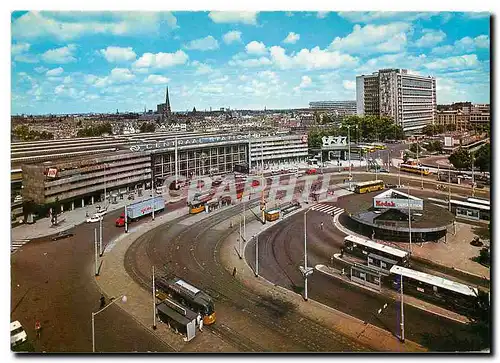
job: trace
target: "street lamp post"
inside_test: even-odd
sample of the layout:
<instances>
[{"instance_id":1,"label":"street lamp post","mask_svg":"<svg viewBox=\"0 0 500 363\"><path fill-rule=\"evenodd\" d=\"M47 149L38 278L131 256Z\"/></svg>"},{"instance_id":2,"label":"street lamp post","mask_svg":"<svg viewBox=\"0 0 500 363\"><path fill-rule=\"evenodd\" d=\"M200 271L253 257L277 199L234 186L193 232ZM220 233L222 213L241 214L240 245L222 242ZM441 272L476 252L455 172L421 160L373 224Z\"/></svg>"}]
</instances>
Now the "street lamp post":
<instances>
[{"instance_id":1,"label":"street lamp post","mask_svg":"<svg viewBox=\"0 0 500 363\"><path fill-rule=\"evenodd\" d=\"M100 310L94 313L93 311L92 314L92 350L94 354L95 352L95 316L102 312L110 306L116 302L121 300L124 304L125 303L127 302L127 298L124 294L117 299L115 299L110 303L106 306Z\"/></svg>"},{"instance_id":2,"label":"street lamp post","mask_svg":"<svg viewBox=\"0 0 500 363\"><path fill-rule=\"evenodd\" d=\"M411 216L410 197L410 186L408 181L408 216L409 234L409 240L410 256L412 253L412 243L411 226Z\"/></svg>"},{"instance_id":3,"label":"street lamp post","mask_svg":"<svg viewBox=\"0 0 500 363\"><path fill-rule=\"evenodd\" d=\"M156 330L157 326L156 325L156 303L155 284L155 279L154 264L152 267L152 288L153 306L153 330Z\"/></svg>"},{"instance_id":4,"label":"street lamp post","mask_svg":"<svg viewBox=\"0 0 500 363\"><path fill-rule=\"evenodd\" d=\"M304 214L304 266L300 266L300 270L304 277L304 300L308 302L308 279L307 281L308 276L312 274L313 273L313 269L312 268L307 266L307 221L306 217L307 213L312 209L308 209Z\"/></svg>"},{"instance_id":5,"label":"street lamp post","mask_svg":"<svg viewBox=\"0 0 500 363\"><path fill-rule=\"evenodd\" d=\"M151 193L152 211L152 219L154 222L155 218L155 197L154 184L153 169L151 169Z\"/></svg>"},{"instance_id":6,"label":"street lamp post","mask_svg":"<svg viewBox=\"0 0 500 363\"><path fill-rule=\"evenodd\" d=\"M103 234L102 226L102 222L103 218L101 217L99 220L100 240L99 238L99 255L101 258L103 254L102 237L102 232Z\"/></svg>"},{"instance_id":7,"label":"street lamp post","mask_svg":"<svg viewBox=\"0 0 500 363\"><path fill-rule=\"evenodd\" d=\"M256 249L255 266L255 276L258 277L259 275L259 260L258 258L259 254L258 250L259 246L259 243L258 234L255 236L256 240Z\"/></svg>"},{"instance_id":8,"label":"street lamp post","mask_svg":"<svg viewBox=\"0 0 500 363\"><path fill-rule=\"evenodd\" d=\"M98 254L98 248L97 243L98 245L97 236L97 230L95 227L94 232L94 240L95 258L95 276L97 276L99 275L98 264L98 259L99 261Z\"/></svg>"},{"instance_id":9,"label":"street lamp post","mask_svg":"<svg viewBox=\"0 0 500 363\"><path fill-rule=\"evenodd\" d=\"M127 206L126 204L124 208L124 212L125 228L125 233L128 233L128 221L127 210Z\"/></svg>"},{"instance_id":10,"label":"street lamp post","mask_svg":"<svg viewBox=\"0 0 500 363\"><path fill-rule=\"evenodd\" d=\"M347 125L348 131L348 150L349 168L349 190L351 190L352 171L351 164L351 153L350 136L350 125Z\"/></svg>"},{"instance_id":11,"label":"street lamp post","mask_svg":"<svg viewBox=\"0 0 500 363\"><path fill-rule=\"evenodd\" d=\"M404 306L403 295L404 297L403 290L403 276L401 273L400 290L400 298L401 308L400 306L401 314L401 320L400 325L401 331L400 338L401 342L404 342L405 341L404 330Z\"/></svg>"},{"instance_id":12,"label":"street lamp post","mask_svg":"<svg viewBox=\"0 0 500 363\"><path fill-rule=\"evenodd\" d=\"M474 173L474 156L472 153L471 157L472 165L472 197L474 197L475 191Z\"/></svg>"}]
</instances>

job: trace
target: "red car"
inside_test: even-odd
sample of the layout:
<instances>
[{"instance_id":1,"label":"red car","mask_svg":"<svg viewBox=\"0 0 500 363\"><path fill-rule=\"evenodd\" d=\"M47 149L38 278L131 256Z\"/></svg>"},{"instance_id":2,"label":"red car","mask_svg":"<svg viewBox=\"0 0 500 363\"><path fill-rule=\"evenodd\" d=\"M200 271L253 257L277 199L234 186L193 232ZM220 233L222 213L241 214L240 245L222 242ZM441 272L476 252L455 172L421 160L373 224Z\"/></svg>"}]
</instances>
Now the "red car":
<instances>
[{"instance_id":1,"label":"red car","mask_svg":"<svg viewBox=\"0 0 500 363\"><path fill-rule=\"evenodd\" d=\"M252 183L252 187L256 187L260 185L260 182L257 180L253 180Z\"/></svg>"},{"instance_id":2,"label":"red car","mask_svg":"<svg viewBox=\"0 0 500 363\"><path fill-rule=\"evenodd\" d=\"M317 173L316 169L310 169L306 171L306 174L310 175L315 174Z\"/></svg>"}]
</instances>

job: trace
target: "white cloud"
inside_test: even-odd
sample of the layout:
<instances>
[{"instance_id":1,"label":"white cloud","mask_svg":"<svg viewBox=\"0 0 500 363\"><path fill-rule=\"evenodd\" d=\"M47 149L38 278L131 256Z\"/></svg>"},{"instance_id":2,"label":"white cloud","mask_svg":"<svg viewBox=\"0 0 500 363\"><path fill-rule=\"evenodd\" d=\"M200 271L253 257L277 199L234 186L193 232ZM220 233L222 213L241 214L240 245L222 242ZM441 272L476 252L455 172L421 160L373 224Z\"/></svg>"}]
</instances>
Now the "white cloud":
<instances>
[{"instance_id":1,"label":"white cloud","mask_svg":"<svg viewBox=\"0 0 500 363\"><path fill-rule=\"evenodd\" d=\"M84 82L88 84L94 84L99 78L97 76L90 74L84 76Z\"/></svg>"},{"instance_id":2,"label":"white cloud","mask_svg":"<svg viewBox=\"0 0 500 363\"><path fill-rule=\"evenodd\" d=\"M131 73L130 69L124 68L115 68L111 71L110 78L111 80L115 82L125 82L131 80L135 78L135 75Z\"/></svg>"},{"instance_id":3,"label":"white cloud","mask_svg":"<svg viewBox=\"0 0 500 363\"><path fill-rule=\"evenodd\" d=\"M442 30L424 29L423 31L424 33L421 38L419 38L414 44L418 47L431 47L441 42L446 38L446 34Z\"/></svg>"},{"instance_id":4,"label":"white cloud","mask_svg":"<svg viewBox=\"0 0 500 363\"><path fill-rule=\"evenodd\" d=\"M300 34L297 34L293 32L289 32L288 36L282 41L285 43L295 44L300 38Z\"/></svg>"},{"instance_id":5,"label":"white cloud","mask_svg":"<svg viewBox=\"0 0 500 363\"><path fill-rule=\"evenodd\" d=\"M59 85L55 87L54 92L57 95L61 97L71 98L76 99L80 99L84 97L86 92L82 90L78 91L74 88L68 88L67 86L63 85Z\"/></svg>"},{"instance_id":6,"label":"white cloud","mask_svg":"<svg viewBox=\"0 0 500 363\"><path fill-rule=\"evenodd\" d=\"M223 86L219 85L214 85L208 84L200 87L198 90L203 93L214 94L219 94L223 93Z\"/></svg>"},{"instance_id":7,"label":"white cloud","mask_svg":"<svg viewBox=\"0 0 500 363\"><path fill-rule=\"evenodd\" d=\"M74 57L74 53L76 50L76 45L72 44L68 44L70 45L63 47L49 50L42 54L42 58L45 62L50 63L62 64L66 63L75 62L76 58Z\"/></svg>"},{"instance_id":8,"label":"white cloud","mask_svg":"<svg viewBox=\"0 0 500 363\"><path fill-rule=\"evenodd\" d=\"M17 55L28 51L29 50L31 45L28 43L17 43L11 45L11 54L13 55Z\"/></svg>"},{"instance_id":9,"label":"white cloud","mask_svg":"<svg viewBox=\"0 0 500 363\"><path fill-rule=\"evenodd\" d=\"M296 87L294 87L294 91L299 91L300 89L309 87L312 83L312 79L308 76L304 75L306 76L302 76L300 85Z\"/></svg>"},{"instance_id":10,"label":"white cloud","mask_svg":"<svg viewBox=\"0 0 500 363\"><path fill-rule=\"evenodd\" d=\"M26 53L22 54L19 54L14 56L14 60L19 62L28 63L38 63L39 61L38 57L36 55L28 54L30 53Z\"/></svg>"},{"instance_id":11,"label":"white cloud","mask_svg":"<svg viewBox=\"0 0 500 363\"><path fill-rule=\"evenodd\" d=\"M191 62L191 65L195 66L196 68L195 74L197 75L208 74L213 72L213 70L211 66L207 64L199 62L200 61L195 61Z\"/></svg>"},{"instance_id":12,"label":"white cloud","mask_svg":"<svg viewBox=\"0 0 500 363\"><path fill-rule=\"evenodd\" d=\"M219 48L219 46L218 42L213 36L209 35L209 36L202 38L190 41L185 47L186 49L195 50L199 50L203 51L210 50L214 50Z\"/></svg>"},{"instance_id":13,"label":"white cloud","mask_svg":"<svg viewBox=\"0 0 500 363\"><path fill-rule=\"evenodd\" d=\"M65 84L69 84L72 83L73 80L72 80L71 76L67 76L63 79L63 83Z\"/></svg>"},{"instance_id":14,"label":"white cloud","mask_svg":"<svg viewBox=\"0 0 500 363\"><path fill-rule=\"evenodd\" d=\"M316 18L322 19L326 18L328 16L329 12L330 11L318 11L316 16L318 17Z\"/></svg>"},{"instance_id":15,"label":"white cloud","mask_svg":"<svg viewBox=\"0 0 500 363\"><path fill-rule=\"evenodd\" d=\"M84 13L80 12L48 12L30 11L12 22L12 32L13 38L19 38L30 39L47 37L51 37L60 40L71 40L85 35L100 34L104 34L108 33L117 36L152 33L158 31L160 24L164 18L166 22L171 28L177 28L177 22L175 16L168 12L88 12Z\"/></svg>"},{"instance_id":16,"label":"white cloud","mask_svg":"<svg viewBox=\"0 0 500 363\"><path fill-rule=\"evenodd\" d=\"M264 43L255 41L252 41L246 45L245 49L248 54L257 54L257 55L266 53L266 47Z\"/></svg>"},{"instance_id":17,"label":"white cloud","mask_svg":"<svg viewBox=\"0 0 500 363\"><path fill-rule=\"evenodd\" d=\"M431 53L440 54L446 54L469 53L473 52L479 49L487 49L490 45L490 41L488 35L480 35L474 38L468 37L468 36L455 41L453 45L446 45L434 48Z\"/></svg>"},{"instance_id":18,"label":"white cloud","mask_svg":"<svg viewBox=\"0 0 500 363\"><path fill-rule=\"evenodd\" d=\"M136 54L131 47L125 47L109 46L105 49L101 49L99 52L108 62L112 63L125 62L135 60Z\"/></svg>"},{"instance_id":19,"label":"white cloud","mask_svg":"<svg viewBox=\"0 0 500 363\"><path fill-rule=\"evenodd\" d=\"M43 66L38 66L40 67L36 67L34 70L38 73L43 73L47 71L49 69Z\"/></svg>"},{"instance_id":20,"label":"white cloud","mask_svg":"<svg viewBox=\"0 0 500 363\"><path fill-rule=\"evenodd\" d=\"M381 25L375 25L369 24L362 27L357 24L353 27L353 31L344 38L336 37L330 45L330 49L356 52L364 52L368 51L379 52L395 52L402 51L406 45L407 38L406 34L410 29L410 24L400 22Z\"/></svg>"},{"instance_id":21,"label":"white cloud","mask_svg":"<svg viewBox=\"0 0 500 363\"><path fill-rule=\"evenodd\" d=\"M168 78L160 75L156 75L152 74L154 75L149 75L144 81L144 83L157 84L166 84L171 80Z\"/></svg>"},{"instance_id":22,"label":"white cloud","mask_svg":"<svg viewBox=\"0 0 500 363\"><path fill-rule=\"evenodd\" d=\"M171 67L176 65L185 64L189 58L187 54L183 50L179 50L174 53L162 53L162 52L154 54L152 53L144 53L135 63L134 61L133 67L138 68L146 68L150 67L155 68L164 68Z\"/></svg>"},{"instance_id":23,"label":"white cloud","mask_svg":"<svg viewBox=\"0 0 500 363\"><path fill-rule=\"evenodd\" d=\"M370 23L380 21L389 21L400 20L409 22L420 19L429 19L435 16L442 16L449 13L439 12L412 12L370 11L366 12L357 11L353 12L338 12L338 15L352 22Z\"/></svg>"},{"instance_id":24,"label":"white cloud","mask_svg":"<svg viewBox=\"0 0 500 363\"><path fill-rule=\"evenodd\" d=\"M61 75L64 71L65 70L61 67L57 67L59 68L55 68L48 71L46 73L47 76L51 76L52 77Z\"/></svg>"},{"instance_id":25,"label":"white cloud","mask_svg":"<svg viewBox=\"0 0 500 363\"><path fill-rule=\"evenodd\" d=\"M473 54L468 55L455 56L436 60L432 62L424 64L424 67L428 69L435 70L445 69L450 70L455 69L457 70L469 68L474 68L480 64L478 60L477 55Z\"/></svg>"},{"instance_id":26,"label":"white cloud","mask_svg":"<svg viewBox=\"0 0 500 363\"><path fill-rule=\"evenodd\" d=\"M356 83L355 81L347 80L343 80L342 84L343 84L344 89L349 90L355 90L356 88Z\"/></svg>"},{"instance_id":27,"label":"white cloud","mask_svg":"<svg viewBox=\"0 0 500 363\"><path fill-rule=\"evenodd\" d=\"M462 15L465 17L471 19L482 19L490 17L492 15L488 12L467 12Z\"/></svg>"},{"instance_id":28,"label":"white cloud","mask_svg":"<svg viewBox=\"0 0 500 363\"><path fill-rule=\"evenodd\" d=\"M310 50L305 48L296 54L290 56L286 55L285 50L277 45L270 48L271 60L278 68L285 69L295 68L316 69L333 69L348 66L354 66L358 64L358 59L347 54L343 54L337 51L322 50L318 47L315 47Z\"/></svg>"},{"instance_id":29,"label":"white cloud","mask_svg":"<svg viewBox=\"0 0 500 363\"><path fill-rule=\"evenodd\" d=\"M129 69L125 68L115 68L111 71L109 76L102 77L98 77L94 75L90 74L84 76L85 83L90 84L96 87L101 88L109 86L113 84L120 83L126 83L132 80L136 77Z\"/></svg>"},{"instance_id":30,"label":"white cloud","mask_svg":"<svg viewBox=\"0 0 500 363\"><path fill-rule=\"evenodd\" d=\"M211 11L208 16L211 20L216 23L240 23L252 25L257 25L257 16L258 12L241 12L219 11Z\"/></svg>"},{"instance_id":31,"label":"white cloud","mask_svg":"<svg viewBox=\"0 0 500 363\"><path fill-rule=\"evenodd\" d=\"M239 31L233 31L235 30L227 32L223 36L223 40L226 44L230 44L234 42L242 42L241 35L242 33Z\"/></svg>"},{"instance_id":32,"label":"white cloud","mask_svg":"<svg viewBox=\"0 0 500 363\"><path fill-rule=\"evenodd\" d=\"M264 66L265 65L271 65L272 61L268 58L264 57L260 57L260 58L247 59L243 60L239 59L234 59L229 61L228 64L232 66L241 66L247 68Z\"/></svg>"}]
</instances>

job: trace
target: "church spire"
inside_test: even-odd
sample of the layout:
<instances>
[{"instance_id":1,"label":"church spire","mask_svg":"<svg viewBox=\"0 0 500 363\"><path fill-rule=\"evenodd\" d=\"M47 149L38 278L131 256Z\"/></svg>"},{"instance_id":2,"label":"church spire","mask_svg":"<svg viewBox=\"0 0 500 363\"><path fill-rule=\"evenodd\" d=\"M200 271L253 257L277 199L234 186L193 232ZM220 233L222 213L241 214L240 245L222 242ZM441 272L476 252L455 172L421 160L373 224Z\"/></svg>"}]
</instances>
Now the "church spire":
<instances>
[{"instance_id":1,"label":"church spire","mask_svg":"<svg viewBox=\"0 0 500 363\"><path fill-rule=\"evenodd\" d=\"M171 114L171 110L169 98L168 86L167 86L166 90L166 94L165 111L167 115L169 115Z\"/></svg>"}]
</instances>

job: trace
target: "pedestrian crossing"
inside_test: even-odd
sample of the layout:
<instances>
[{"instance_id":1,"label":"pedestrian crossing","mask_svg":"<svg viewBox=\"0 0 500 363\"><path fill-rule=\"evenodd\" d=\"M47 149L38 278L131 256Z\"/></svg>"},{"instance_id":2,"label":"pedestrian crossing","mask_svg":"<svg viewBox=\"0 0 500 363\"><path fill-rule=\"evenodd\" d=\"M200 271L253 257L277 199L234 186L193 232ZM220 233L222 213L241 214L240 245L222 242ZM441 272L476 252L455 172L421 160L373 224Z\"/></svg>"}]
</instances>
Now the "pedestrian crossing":
<instances>
[{"instance_id":1,"label":"pedestrian crossing","mask_svg":"<svg viewBox=\"0 0 500 363\"><path fill-rule=\"evenodd\" d=\"M311 209L316 211L325 213L334 216L343 212L344 212L344 209L342 208L337 207L333 205L320 203L313 206Z\"/></svg>"},{"instance_id":2,"label":"pedestrian crossing","mask_svg":"<svg viewBox=\"0 0 500 363\"><path fill-rule=\"evenodd\" d=\"M12 240L11 243L11 253L13 253L23 246L25 244L29 242L31 240L27 239L20 239L16 240Z\"/></svg>"}]
</instances>

